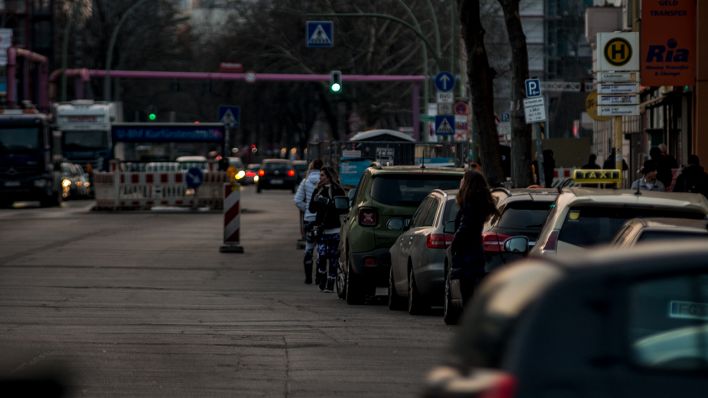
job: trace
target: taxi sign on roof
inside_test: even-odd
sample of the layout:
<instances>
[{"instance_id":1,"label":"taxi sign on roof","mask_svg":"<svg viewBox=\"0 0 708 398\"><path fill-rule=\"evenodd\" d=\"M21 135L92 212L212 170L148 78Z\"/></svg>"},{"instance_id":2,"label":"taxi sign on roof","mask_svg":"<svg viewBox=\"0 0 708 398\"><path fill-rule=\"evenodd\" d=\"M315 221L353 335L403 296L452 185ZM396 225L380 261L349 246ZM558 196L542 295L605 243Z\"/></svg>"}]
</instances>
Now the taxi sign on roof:
<instances>
[{"instance_id":1,"label":"taxi sign on roof","mask_svg":"<svg viewBox=\"0 0 708 398\"><path fill-rule=\"evenodd\" d=\"M621 183L621 171L618 169L576 169L573 172L572 180L577 184L610 184L614 183L618 184Z\"/></svg>"}]
</instances>

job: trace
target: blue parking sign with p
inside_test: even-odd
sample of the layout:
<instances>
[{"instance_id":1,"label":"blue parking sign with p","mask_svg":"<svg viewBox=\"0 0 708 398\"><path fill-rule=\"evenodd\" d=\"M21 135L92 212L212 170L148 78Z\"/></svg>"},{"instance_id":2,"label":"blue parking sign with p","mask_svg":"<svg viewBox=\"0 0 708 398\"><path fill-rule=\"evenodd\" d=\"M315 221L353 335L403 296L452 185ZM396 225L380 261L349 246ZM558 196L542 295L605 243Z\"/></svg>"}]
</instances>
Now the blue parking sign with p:
<instances>
[{"instance_id":1,"label":"blue parking sign with p","mask_svg":"<svg viewBox=\"0 0 708 398\"><path fill-rule=\"evenodd\" d=\"M533 97L537 97L541 96L541 88L540 79L526 79L525 82L526 93L526 97L530 98Z\"/></svg>"}]
</instances>

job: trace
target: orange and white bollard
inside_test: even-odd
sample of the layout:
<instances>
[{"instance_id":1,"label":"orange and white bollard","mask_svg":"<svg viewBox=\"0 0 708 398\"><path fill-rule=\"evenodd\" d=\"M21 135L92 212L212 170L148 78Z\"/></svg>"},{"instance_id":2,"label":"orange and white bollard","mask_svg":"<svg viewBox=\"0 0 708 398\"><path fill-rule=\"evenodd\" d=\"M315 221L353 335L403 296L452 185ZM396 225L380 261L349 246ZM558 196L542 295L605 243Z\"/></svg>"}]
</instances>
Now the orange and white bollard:
<instances>
[{"instance_id":1,"label":"orange and white bollard","mask_svg":"<svg viewBox=\"0 0 708 398\"><path fill-rule=\"evenodd\" d=\"M240 186L227 183L223 185L224 191L223 211L224 215L224 229L223 242L219 251L223 253L243 253L244 249L240 244Z\"/></svg>"}]
</instances>

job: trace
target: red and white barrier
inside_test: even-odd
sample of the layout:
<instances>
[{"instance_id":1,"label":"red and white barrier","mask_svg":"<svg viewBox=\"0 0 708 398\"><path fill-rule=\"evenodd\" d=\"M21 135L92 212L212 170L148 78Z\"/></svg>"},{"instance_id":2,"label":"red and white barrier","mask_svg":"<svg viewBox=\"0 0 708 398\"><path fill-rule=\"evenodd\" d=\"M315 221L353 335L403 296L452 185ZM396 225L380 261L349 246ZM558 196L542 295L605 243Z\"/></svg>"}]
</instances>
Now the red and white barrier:
<instances>
[{"instance_id":1,"label":"red and white barrier","mask_svg":"<svg viewBox=\"0 0 708 398\"><path fill-rule=\"evenodd\" d=\"M223 199L224 221L224 226L223 243L220 248L220 252L233 253L243 253L244 249L240 244L240 187L229 184L223 184L223 189L224 195Z\"/></svg>"}]
</instances>

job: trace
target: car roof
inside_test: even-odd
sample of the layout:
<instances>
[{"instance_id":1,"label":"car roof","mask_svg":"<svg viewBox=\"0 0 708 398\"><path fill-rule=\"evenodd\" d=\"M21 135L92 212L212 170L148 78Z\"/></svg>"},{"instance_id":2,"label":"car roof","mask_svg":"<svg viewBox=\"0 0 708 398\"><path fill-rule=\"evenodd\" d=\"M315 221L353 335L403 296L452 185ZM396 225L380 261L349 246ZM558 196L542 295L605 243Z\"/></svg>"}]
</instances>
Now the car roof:
<instances>
[{"instance_id":1,"label":"car roof","mask_svg":"<svg viewBox=\"0 0 708 398\"><path fill-rule=\"evenodd\" d=\"M368 168L372 175L387 174L438 174L457 175L461 176L465 173L463 168L437 167L429 167L427 166L423 167L415 165L400 165L398 166L373 166Z\"/></svg>"},{"instance_id":2,"label":"car roof","mask_svg":"<svg viewBox=\"0 0 708 398\"><path fill-rule=\"evenodd\" d=\"M447 200L451 200L455 199L456 195L457 195L458 189L449 189L445 190L441 189L437 188L439 189L435 189L430 193L440 195L447 199Z\"/></svg>"},{"instance_id":3,"label":"car roof","mask_svg":"<svg viewBox=\"0 0 708 398\"><path fill-rule=\"evenodd\" d=\"M207 160L208 159L204 156L195 155L191 156L181 156L177 157L176 161L179 162L206 162Z\"/></svg>"},{"instance_id":4,"label":"car roof","mask_svg":"<svg viewBox=\"0 0 708 398\"><path fill-rule=\"evenodd\" d=\"M641 225L642 229L660 230L675 231L698 232L708 232L708 220L702 220L679 218L636 218L627 221L626 224L631 225L637 224Z\"/></svg>"},{"instance_id":5,"label":"car roof","mask_svg":"<svg viewBox=\"0 0 708 398\"><path fill-rule=\"evenodd\" d=\"M292 163L296 165L306 165L307 163L307 161L305 160L293 160Z\"/></svg>"},{"instance_id":6,"label":"car roof","mask_svg":"<svg viewBox=\"0 0 708 398\"><path fill-rule=\"evenodd\" d=\"M632 204L648 206L657 206L686 207L696 209L703 209L708 212L708 201L702 194L646 191L624 190L601 189L589 188L565 188L561 194L565 199L569 196L573 196L573 199L569 200L569 204L586 203L613 205Z\"/></svg>"},{"instance_id":7,"label":"car roof","mask_svg":"<svg viewBox=\"0 0 708 398\"><path fill-rule=\"evenodd\" d=\"M264 163L292 163L291 161L287 159L269 158L270 159L265 159L261 162Z\"/></svg>"},{"instance_id":8,"label":"car roof","mask_svg":"<svg viewBox=\"0 0 708 398\"><path fill-rule=\"evenodd\" d=\"M629 248L620 248L612 246L598 247L584 253L580 257L575 253L560 253L556 256L550 257L542 257L541 262L546 261L569 272L577 272L594 271L599 269L617 274L630 274L637 270L656 271L669 270L682 267L684 263L682 259L694 258L703 259L708 258L708 246L704 241L684 240L655 241L652 244ZM708 262L703 261L697 268L708 271Z\"/></svg>"}]
</instances>

